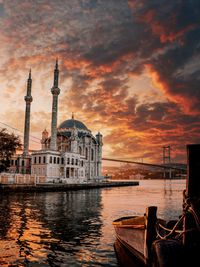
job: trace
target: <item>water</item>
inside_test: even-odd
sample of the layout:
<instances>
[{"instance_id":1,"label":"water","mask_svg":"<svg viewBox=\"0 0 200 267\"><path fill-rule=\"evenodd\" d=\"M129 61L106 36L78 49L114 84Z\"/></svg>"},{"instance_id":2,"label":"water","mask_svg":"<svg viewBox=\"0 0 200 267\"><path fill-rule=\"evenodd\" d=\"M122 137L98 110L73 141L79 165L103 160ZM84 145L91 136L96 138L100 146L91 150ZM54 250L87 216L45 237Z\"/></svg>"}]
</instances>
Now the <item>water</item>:
<instances>
[{"instance_id":1,"label":"water","mask_svg":"<svg viewBox=\"0 0 200 267\"><path fill-rule=\"evenodd\" d=\"M0 196L0 266L76 266L81 266L85 267L90 266L118 266L113 246L115 239L115 234L112 225L112 221L117 218L128 215L142 215L145 211L146 207L152 205L158 206L158 217L165 219L177 219L181 212L182 208L182 193L185 188L185 180L175 180L171 181L155 180L145 180L140 182L140 186L85 190L70 192L59 192L6 194Z\"/></svg>"}]
</instances>

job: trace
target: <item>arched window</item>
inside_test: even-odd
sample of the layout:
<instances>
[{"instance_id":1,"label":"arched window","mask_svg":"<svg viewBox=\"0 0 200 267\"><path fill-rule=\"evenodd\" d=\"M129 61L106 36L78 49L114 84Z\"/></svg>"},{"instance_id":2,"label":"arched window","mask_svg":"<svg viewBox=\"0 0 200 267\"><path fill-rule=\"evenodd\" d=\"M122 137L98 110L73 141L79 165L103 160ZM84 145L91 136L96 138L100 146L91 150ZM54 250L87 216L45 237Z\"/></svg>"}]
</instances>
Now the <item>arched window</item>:
<instances>
[{"instance_id":1,"label":"arched window","mask_svg":"<svg viewBox=\"0 0 200 267\"><path fill-rule=\"evenodd\" d=\"M64 164L64 158L61 158L61 164Z\"/></svg>"},{"instance_id":2,"label":"arched window","mask_svg":"<svg viewBox=\"0 0 200 267\"><path fill-rule=\"evenodd\" d=\"M22 160L22 166L24 166L24 160Z\"/></svg>"},{"instance_id":3,"label":"arched window","mask_svg":"<svg viewBox=\"0 0 200 267\"><path fill-rule=\"evenodd\" d=\"M52 163L52 156L50 156L50 163Z\"/></svg>"},{"instance_id":4,"label":"arched window","mask_svg":"<svg viewBox=\"0 0 200 267\"><path fill-rule=\"evenodd\" d=\"M41 157L39 157L39 165L41 162Z\"/></svg>"},{"instance_id":5,"label":"arched window","mask_svg":"<svg viewBox=\"0 0 200 267\"><path fill-rule=\"evenodd\" d=\"M82 155L82 147L79 146L79 154Z\"/></svg>"},{"instance_id":6,"label":"arched window","mask_svg":"<svg viewBox=\"0 0 200 267\"><path fill-rule=\"evenodd\" d=\"M44 165L46 162L46 157L44 155L43 160Z\"/></svg>"},{"instance_id":7,"label":"arched window","mask_svg":"<svg viewBox=\"0 0 200 267\"><path fill-rule=\"evenodd\" d=\"M56 164L56 157L54 157L54 164Z\"/></svg>"},{"instance_id":8,"label":"arched window","mask_svg":"<svg viewBox=\"0 0 200 267\"><path fill-rule=\"evenodd\" d=\"M93 162L94 158L94 149L91 149L91 159Z\"/></svg>"},{"instance_id":9,"label":"arched window","mask_svg":"<svg viewBox=\"0 0 200 267\"><path fill-rule=\"evenodd\" d=\"M74 164L74 158L72 158L71 163L73 166Z\"/></svg>"},{"instance_id":10,"label":"arched window","mask_svg":"<svg viewBox=\"0 0 200 267\"><path fill-rule=\"evenodd\" d=\"M70 164L70 158L67 158L67 164Z\"/></svg>"},{"instance_id":11,"label":"arched window","mask_svg":"<svg viewBox=\"0 0 200 267\"><path fill-rule=\"evenodd\" d=\"M76 159L76 165L78 165L78 159Z\"/></svg>"},{"instance_id":12,"label":"arched window","mask_svg":"<svg viewBox=\"0 0 200 267\"><path fill-rule=\"evenodd\" d=\"M85 156L87 160L88 158L88 148L86 147L85 152Z\"/></svg>"},{"instance_id":13,"label":"arched window","mask_svg":"<svg viewBox=\"0 0 200 267\"><path fill-rule=\"evenodd\" d=\"M57 158L57 164L60 164L60 158Z\"/></svg>"},{"instance_id":14,"label":"arched window","mask_svg":"<svg viewBox=\"0 0 200 267\"><path fill-rule=\"evenodd\" d=\"M34 162L36 165L37 159L36 161L36 157L34 157Z\"/></svg>"},{"instance_id":15,"label":"arched window","mask_svg":"<svg viewBox=\"0 0 200 267\"><path fill-rule=\"evenodd\" d=\"M69 178L69 168L66 168L66 178Z\"/></svg>"}]
</instances>

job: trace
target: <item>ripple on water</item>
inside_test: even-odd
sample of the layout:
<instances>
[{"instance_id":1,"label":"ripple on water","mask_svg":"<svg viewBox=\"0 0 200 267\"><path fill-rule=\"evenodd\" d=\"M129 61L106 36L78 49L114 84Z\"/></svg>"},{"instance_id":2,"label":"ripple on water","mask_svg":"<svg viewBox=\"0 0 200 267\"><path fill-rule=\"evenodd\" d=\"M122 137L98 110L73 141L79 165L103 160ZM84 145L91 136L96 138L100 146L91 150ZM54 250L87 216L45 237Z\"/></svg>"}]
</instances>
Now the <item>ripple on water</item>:
<instances>
[{"instance_id":1,"label":"ripple on water","mask_svg":"<svg viewBox=\"0 0 200 267\"><path fill-rule=\"evenodd\" d=\"M115 188L84 190L73 192L57 192L41 193L19 194L11 194L0 196L0 207L1 211L0 218L0 266L60 266L86 266L109 266L118 266L113 246L115 239L115 234L112 225L112 221L117 218L128 215L140 215L144 213L147 206L152 205L158 206L158 213L162 218L171 219L176 217L180 214L182 207L182 192L185 186L185 181L155 181L141 181L139 186Z\"/></svg>"}]
</instances>

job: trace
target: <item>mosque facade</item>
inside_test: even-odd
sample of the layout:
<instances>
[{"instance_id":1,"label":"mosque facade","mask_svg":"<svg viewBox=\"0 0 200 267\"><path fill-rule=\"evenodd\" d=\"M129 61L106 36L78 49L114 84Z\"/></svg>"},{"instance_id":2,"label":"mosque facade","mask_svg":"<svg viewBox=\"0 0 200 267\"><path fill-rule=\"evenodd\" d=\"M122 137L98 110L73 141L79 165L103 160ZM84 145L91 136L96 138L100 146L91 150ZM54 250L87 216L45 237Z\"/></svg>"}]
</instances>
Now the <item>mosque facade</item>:
<instances>
[{"instance_id":1,"label":"mosque facade","mask_svg":"<svg viewBox=\"0 0 200 267\"><path fill-rule=\"evenodd\" d=\"M94 136L91 131L87 128L85 124L80 121L75 119L73 113L71 118L62 122L58 127L57 125L58 103L58 99L60 92L58 85L59 79L59 75L58 62L56 61L54 72L54 78L53 87L51 88L52 100L51 132L50 136L46 129L42 132L41 145L41 149L30 153L29 150L30 122L31 104L33 100L31 95L32 83L31 72L29 73L29 77L27 81L27 93L24 99L26 103L24 130L24 142L23 153L20 155L15 155L11 161L10 171L44 177L46 182L81 183L100 180L104 179L101 172L102 166L102 148L103 144L102 139L102 134L98 133Z\"/></svg>"}]
</instances>

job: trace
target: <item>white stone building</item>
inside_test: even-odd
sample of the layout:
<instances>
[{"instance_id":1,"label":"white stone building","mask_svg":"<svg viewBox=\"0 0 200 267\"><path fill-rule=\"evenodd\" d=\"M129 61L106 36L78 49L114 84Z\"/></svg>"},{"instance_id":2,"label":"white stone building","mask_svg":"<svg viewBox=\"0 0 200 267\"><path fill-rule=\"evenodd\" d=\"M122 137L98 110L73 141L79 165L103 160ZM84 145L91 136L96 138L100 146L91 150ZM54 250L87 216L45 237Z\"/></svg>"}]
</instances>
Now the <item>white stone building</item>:
<instances>
[{"instance_id":1,"label":"white stone building","mask_svg":"<svg viewBox=\"0 0 200 267\"><path fill-rule=\"evenodd\" d=\"M45 129L42 134L42 150L32 153L31 166L31 173L39 176L41 175L47 177L47 181L55 181L58 179L68 183L90 181L102 178L101 173L102 149L102 135L99 133L94 137L91 132L83 123L79 121L72 118L61 123L57 130L57 151L52 151L50 148L51 141L51 137L48 137L48 133Z\"/></svg>"},{"instance_id":2,"label":"white stone building","mask_svg":"<svg viewBox=\"0 0 200 267\"><path fill-rule=\"evenodd\" d=\"M35 151L30 154L29 149L30 108L32 100L31 91L32 81L30 72L27 87L27 94L25 97L26 105L24 135L24 150L22 155L15 155L11 161L11 165L10 170L14 172L27 173L31 173L33 175L44 177L46 182L80 183L96 181L102 179L101 166L102 168L102 136L99 132L95 137L92 133L82 122L74 119L74 114L72 118L63 122L57 128L58 97L60 90L58 87L58 81L59 75L58 65L57 60L54 72L54 83L51 91L53 98L52 109L51 132L51 137L45 129L42 133L41 146L41 150Z\"/></svg>"}]
</instances>

